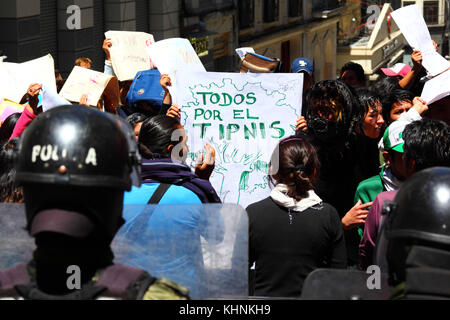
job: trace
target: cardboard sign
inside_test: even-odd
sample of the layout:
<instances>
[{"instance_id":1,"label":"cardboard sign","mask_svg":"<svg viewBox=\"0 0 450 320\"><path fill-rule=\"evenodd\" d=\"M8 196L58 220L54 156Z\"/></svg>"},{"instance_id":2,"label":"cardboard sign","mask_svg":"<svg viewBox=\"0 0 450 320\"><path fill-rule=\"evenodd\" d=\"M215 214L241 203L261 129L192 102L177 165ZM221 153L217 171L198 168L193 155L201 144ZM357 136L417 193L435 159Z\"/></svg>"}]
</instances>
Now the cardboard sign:
<instances>
[{"instance_id":1,"label":"cardboard sign","mask_svg":"<svg viewBox=\"0 0 450 320\"><path fill-rule=\"evenodd\" d=\"M189 72L181 70L178 74L178 81L174 89L178 98L176 102L181 108L181 122L188 138L187 142L190 152L187 163L195 163L199 155L203 152L205 143L210 143L216 150L215 169L210 181L224 202L241 204L244 208L249 204L267 197L270 192L267 176L270 158L278 141L295 133L295 122L301 114L301 97L303 82L303 74L249 74L233 73Z\"/></svg>"},{"instance_id":2,"label":"cardboard sign","mask_svg":"<svg viewBox=\"0 0 450 320\"><path fill-rule=\"evenodd\" d=\"M105 38L111 38L112 46L108 49L110 50L111 60L114 71L119 81L133 80L137 72L150 69L154 67L152 62L146 49L152 44L154 43L153 35L147 33L141 32L117 31L109 31L105 33Z\"/></svg>"},{"instance_id":3,"label":"cardboard sign","mask_svg":"<svg viewBox=\"0 0 450 320\"><path fill-rule=\"evenodd\" d=\"M6 98L16 102L20 102L21 98L26 94L30 84L37 83L44 85L52 90L56 91L56 83L54 69L54 61L51 55L49 54L43 57L22 63L12 63L6 62L0 63L0 97Z\"/></svg>"},{"instance_id":4,"label":"cardboard sign","mask_svg":"<svg viewBox=\"0 0 450 320\"><path fill-rule=\"evenodd\" d=\"M79 102L83 94L88 95L88 104L96 107L102 95L110 81L117 82L117 78L93 70L75 66L65 83L60 93L61 96L70 101ZM118 84L114 87L118 88Z\"/></svg>"}]
</instances>

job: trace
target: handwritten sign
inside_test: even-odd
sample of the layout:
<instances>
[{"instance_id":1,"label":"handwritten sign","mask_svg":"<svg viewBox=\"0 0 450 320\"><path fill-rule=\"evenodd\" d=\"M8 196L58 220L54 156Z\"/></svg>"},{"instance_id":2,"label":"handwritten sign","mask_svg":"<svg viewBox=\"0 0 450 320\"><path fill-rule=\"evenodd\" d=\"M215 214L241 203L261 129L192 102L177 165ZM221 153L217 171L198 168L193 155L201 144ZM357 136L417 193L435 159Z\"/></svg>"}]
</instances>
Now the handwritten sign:
<instances>
[{"instance_id":1,"label":"handwritten sign","mask_svg":"<svg viewBox=\"0 0 450 320\"><path fill-rule=\"evenodd\" d=\"M450 62L436 52L427 26L420 9L418 5L414 4L396 10L390 13L391 15L400 29L411 47L415 49L420 50L423 58L422 63L425 68L431 75L435 76L441 73L450 67Z\"/></svg>"},{"instance_id":2,"label":"handwritten sign","mask_svg":"<svg viewBox=\"0 0 450 320\"><path fill-rule=\"evenodd\" d=\"M43 57L22 63L14 63L4 62L0 64L0 97L3 97L19 103L25 93L26 94L28 87L33 83L38 83L43 85L56 91L56 83L54 69L54 61L51 55L49 54Z\"/></svg>"},{"instance_id":3,"label":"handwritten sign","mask_svg":"<svg viewBox=\"0 0 450 320\"><path fill-rule=\"evenodd\" d=\"M119 81L133 80L137 72L150 69L154 67L152 62L146 49L152 44L154 43L153 35L147 33L141 32L117 31L109 31L105 33L105 38L111 38L112 46L108 49L110 50L111 60L115 74L117 75Z\"/></svg>"},{"instance_id":4,"label":"handwritten sign","mask_svg":"<svg viewBox=\"0 0 450 320\"><path fill-rule=\"evenodd\" d=\"M188 39L177 38L173 38L156 42L148 48L148 53L158 69L163 74L167 74L171 77L172 85L175 85L177 81L177 72L183 70L206 72L206 70L203 65Z\"/></svg>"},{"instance_id":5,"label":"handwritten sign","mask_svg":"<svg viewBox=\"0 0 450 320\"><path fill-rule=\"evenodd\" d=\"M109 82L113 79L113 81L117 81L117 78L93 70L75 66L65 83L60 93L61 96L70 101L79 102L82 95L85 94L88 96L88 104L92 106L96 106Z\"/></svg>"},{"instance_id":6,"label":"handwritten sign","mask_svg":"<svg viewBox=\"0 0 450 320\"><path fill-rule=\"evenodd\" d=\"M216 150L216 163L214 172L210 180L223 201L230 203L238 203L244 206L267 197L270 192L267 176L270 157L279 140L295 133L295 121L301 114L301 95L303 83L303 74L254 74L195 72L180 70L178 74L178 82L174 89L178 98L176 102L180 105L182 114L181 119L187 135L190 152L188 160L194 163L208 141Z\"/></svg>"}]
</instances>

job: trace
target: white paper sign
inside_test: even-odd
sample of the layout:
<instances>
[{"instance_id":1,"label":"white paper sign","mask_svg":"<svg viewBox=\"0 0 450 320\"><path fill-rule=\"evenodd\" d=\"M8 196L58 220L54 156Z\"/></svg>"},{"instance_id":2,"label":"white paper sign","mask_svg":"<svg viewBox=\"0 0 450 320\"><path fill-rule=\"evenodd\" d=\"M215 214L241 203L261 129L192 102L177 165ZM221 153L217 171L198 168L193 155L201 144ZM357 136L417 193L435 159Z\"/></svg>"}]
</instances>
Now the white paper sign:
<instances>
[{"instance_id":1,"label":"white paper sign","mask_svg":"<svg viewBox=\"0 0 450 320\"><path fill-rule=\"evenodd\" d=\"M254 49L250 47L245 47L241 48L238 48L235 50L236 52L239 56L242 61L244 59L246 54L250 52L251 53L255 53Z\"/></svg>"},{"instance_id":2,"label":"white paper sign","mask_svg":"<svg viewBox=\"0 0 450 320\"><path fill-rule=\"evenodd\" d=\"M435 50L428 28L418 5L414 4L409 6L403 7L392 12L391 15L402 32L405 38L413 49L420 50L423 58L422 63L429 73L434 76L439 74L450 67L450 63Z\"/></svg>"},{"instance_id":3,"label":"white paper sign","mask_svg":"<svg viewBox=\"0 0 450 320\"><path fill-rule=\"evenodd\" d=\"M301 95L303 83L303 74L252 74L230 73L195 72L180 70L178 74L178 81L174 89L177 95L181 109L181 120L188 138L187 143L190 150L188 161L194 163L208 141L216 150L215 168L210 180L223 202L238 203L244 207L269 195L270 191L267 176L270 157L279 140L295 133L295 122L301 114Z\"/></svg>"},{"instance_id":4,"label":"white paper sign","mask_svg":"<svg viewBox=\"0 0 450 320\"><path fill-rule=\"evenodd\" d=\"M75 66L65 83L60 93L61 96L70 101L79 102L83 94L88 95L88 104L92 106L96 106L109 82L113 77L93 70Z\"/></svg>"},{"instance_id":5,"label":"white paper sign","mask_svg":"<svg viewBox=\"0 0 450 320\"><path fill-rule=\"evenodd\" d=\"M182 70L195 72L196 71L200 71L207 72L191 44L187 39L177 38L173 38L156 42L148 48L149 55L161 74L167 74L171 77L172 85L175 85L177 81L177 72Z\"/></svg>"},{"instance_id":6,"label":"white paper sign","mask_svg":"<svg viewBox=\"0 0 450 320\"><path fill-rule=\"evenodd\" d=\"M117 76L119 81L133 80L137 72L154 68L146 49L152 44L154 43L153 35L147 33L141 32L117 31L109 31L105 33L105 38L111 38L112 46L108 49L110 50L111 60L114 71Z\"/></svg>"},{"instance_id":7,"label":"white paper sign","mask_svg":"<svg viewBox=\"0 0 450 320\"><path fill-rule=\"evenodd\" d=\"M422 99L429 105L436 101L441 99L450 94L450 70L449 70L430 80L425 83L421 96Z\"/></svg>"},{"instance_id":8,"label":"white paper sign","mask_svg":"<svg viewBox=\"0 0 450 320\"><path fill-rule=\"evenodd\" d=\"M58 93L50 88L46 88L44 85L41 91L42 97L42 104L43 112L44 112L59 106L67 105L71 104L71 103L58 94Z\"/></svg>"},{"instance_id":9,"label":"white paper sign","mask_svg":"<svg viewBox=\"0 0 450 320\"><path fill-rule=\"evenodd\" d=\"M43 85L56 91L56 83L54 69L54 61L51 55L49 54L43 57L22 63L16 63L4 62L0 64L0 84L2 84L0 95L13 101L20 102L21 98L26 94L30 85L34 83L38 83Z\"/></svg>"}]
</instances>

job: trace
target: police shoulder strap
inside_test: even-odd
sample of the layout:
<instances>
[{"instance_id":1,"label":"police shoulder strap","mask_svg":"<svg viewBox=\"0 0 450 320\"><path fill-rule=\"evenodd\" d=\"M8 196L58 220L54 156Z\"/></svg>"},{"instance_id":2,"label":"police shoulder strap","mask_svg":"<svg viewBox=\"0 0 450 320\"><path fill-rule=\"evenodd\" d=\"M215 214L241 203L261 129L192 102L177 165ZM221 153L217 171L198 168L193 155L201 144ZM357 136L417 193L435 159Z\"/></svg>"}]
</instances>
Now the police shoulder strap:
<instances>
[{"instance_id":1,"label":"police shoulder strap","mask_svg":"<svg viewBox=\"0 0 450 320\"><path fill-rule=\"evenodd\" d=\"M169 188L170 188L171 184L165 183L160 183L160 184L153 194L149 201L148 200L148 204L158 204L162 198Z\"/></svg>"}]
</instances>

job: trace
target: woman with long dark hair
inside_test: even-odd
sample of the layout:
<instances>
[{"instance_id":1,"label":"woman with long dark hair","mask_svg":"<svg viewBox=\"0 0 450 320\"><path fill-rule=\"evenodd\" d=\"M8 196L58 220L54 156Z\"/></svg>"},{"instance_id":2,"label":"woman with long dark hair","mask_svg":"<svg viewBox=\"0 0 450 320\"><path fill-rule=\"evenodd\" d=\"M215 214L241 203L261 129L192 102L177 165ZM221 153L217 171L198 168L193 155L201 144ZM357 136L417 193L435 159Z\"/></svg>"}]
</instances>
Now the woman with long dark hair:
<instances>
[{"instance_id":1,"label":"woman with long dark hair","mask_svg":"<svg viewBox=\"0 0 450 320\"><path fill-rule=\"evenodd\" d=\"M255 264L254 282L249 284L249 295L276 297L300 297L304 281L308 274L315 269L323 267L340 268L346 268L346 254L342 228L339 216L335 208L325 202L314 192L313 183L319 174L319 160L315 149L306 139L292 136L281 141L272 155L270 165L270 178L275 186L268 198L250 205L246 208L249 218L249 265Z\"/></svg>"}]
</instances>

